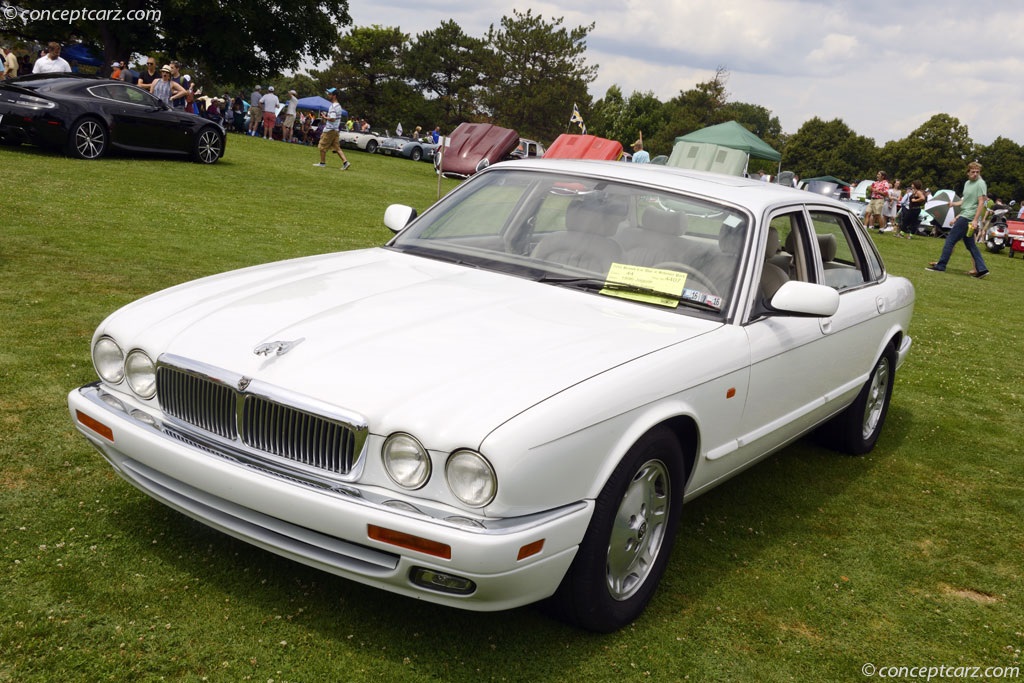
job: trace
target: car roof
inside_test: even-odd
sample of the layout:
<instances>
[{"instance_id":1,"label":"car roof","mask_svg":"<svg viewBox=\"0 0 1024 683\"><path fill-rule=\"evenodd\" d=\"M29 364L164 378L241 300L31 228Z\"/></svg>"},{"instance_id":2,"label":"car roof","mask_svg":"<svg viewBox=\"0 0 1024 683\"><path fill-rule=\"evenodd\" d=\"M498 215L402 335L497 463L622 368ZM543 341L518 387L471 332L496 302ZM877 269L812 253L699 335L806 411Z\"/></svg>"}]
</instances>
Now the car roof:
<instances>
[{"instance_id":1,"label":"car roof","mask_svg":"<svg viewBox=\"0 0 1024 683\"><path fill-rule=\"evenodd\" d=\"M106 78L89 75L65 73L57 74L31 74L4 82L5 85L19 86L34 90L62 90L72 88L76 86L85 86L100 83L125 83L121 81L116 81Z\"/></svg>"},{"instance_id":2,"label":"car roof","mask_svg":"<svg viewBox=\"0 0 1024 683\"><path fill-rule=\"evenodd\" d=\"M498 170L529 169L578 174L652 185L671 190L677 190L718 199L744 206L750 209L761 209L777 204L812 203L846 208L836 200L783 185L743 177L651 164L640 164L618 161L537 158L502 162L490 167L487 171Z\"/></svg>"}]
</instances>

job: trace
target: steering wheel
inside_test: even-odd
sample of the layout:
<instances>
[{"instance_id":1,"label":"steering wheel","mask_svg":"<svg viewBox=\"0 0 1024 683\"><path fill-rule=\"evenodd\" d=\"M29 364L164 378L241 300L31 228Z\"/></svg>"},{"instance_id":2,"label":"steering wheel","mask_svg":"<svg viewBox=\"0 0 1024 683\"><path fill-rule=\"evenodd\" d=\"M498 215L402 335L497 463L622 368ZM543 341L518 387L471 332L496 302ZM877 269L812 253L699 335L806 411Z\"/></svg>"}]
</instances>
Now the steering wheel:
<instances>
[{"instance_id":1,"label":"steering wheel","mask_svg":"<svg viewBox=\"0 0 1024 683\"><path fill-rule=\"evenodd\" d=\"M658 269L671 270L686 273L688 285L691 278L697 282L707 292L715 296L721 296L713 282L703 273L692 266L678 262L669 261L660 263L652 267Z\"/></svg>"}]
</instances>

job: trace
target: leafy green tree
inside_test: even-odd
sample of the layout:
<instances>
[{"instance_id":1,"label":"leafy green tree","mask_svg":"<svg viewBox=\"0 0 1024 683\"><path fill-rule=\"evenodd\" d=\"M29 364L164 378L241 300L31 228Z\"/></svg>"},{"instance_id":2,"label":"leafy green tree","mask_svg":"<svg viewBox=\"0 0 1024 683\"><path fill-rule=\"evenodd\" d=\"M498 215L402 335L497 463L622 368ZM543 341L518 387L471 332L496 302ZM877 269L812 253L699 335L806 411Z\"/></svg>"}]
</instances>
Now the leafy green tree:
<instances>
[{"instance_id":1,"label":"leafy green tree","mask_svg":"<svg viewBox=\"0 0 1024 683\"><path fill-rule=\"evenodd\" d=\"M975 158L975 146L969 135L967 127L948 114L936 114L905 138L887 143L880 153L880 165L893 177L899 177L909 183L915 179L920 179L924 185L932 190L961 187L966 178L966 164Z\"/></svg>"},{"instance_id":2,"label":"leafy green tree","mask_svg":"<svg viewBox=\"0 0 1024 683\"><path fill-rule=\"evenodd\" d=\"M719 67L711 80L697 84L694 88L680 93L665 104L665 126L651 137L650 146L659 150L672 150L676 137L729 120L724 112L728 99L726 84L729 75L726 67Z\"/></svg>"},{"instance_id":3,"label":"leafy green tree","mask_svg":"<svg viewBox=\"0 0 1024 683\"><path fill-rule=\"evenodd\" d=\"M565 29L562 17L548 22L528 9L524 14L514 9L512 17L502 17L498 30L491 24L485 41L493 52L485 82L484 104L495 121L501 125L516 129L522 135L548 142L564 131L575 101L582 109L589 109L590 101L587 87L596 77L597 67L586 65L586 38L595 25Z\"/></svg>"},{"instance_id":4,"label":"leafy green tree","mask_svg":"<svg viewBox=\"0 0 1024 683\"><path fill-rule=\"evenodd\" d=\"M842 119L834 119L826 122L816 116L804 123L797 132L788 138L782 152L783 168L795 171L803 178L831 175L855 184L860 178L873 177L872 169L876 163L877 149L872 139L856 134Z\"/></svg>"},{"instance_id":5,"label":"leafy green tree","mask_svg":"<svg viewBox=\"0 0 1024 683\"><path fill-rule=\"evenodd\" d=\"M209 2L205 0L123 0L114 6L102 0L80 0L75 3L75 9L108 12L101 15L94 13L74 21L29 19L24 13L0 12L0 33L22 40L43 43L53 40L64 43L80 41L101 51L106 62L125 59L132 53L162 53L187 65L190 71L202 74L220 82L246 83L296 68L304 57L322 58L327 55L337 39L338 27L351 24L347 0L290 0L286 2L243 0L228 2ZM26 10L51 10L57 7L49 0L18 0L16 8ZM150 11L147 19L128 20L129 12ZM121 12L116 18L111 9Z\"/></svg>"},{"instance_id":6,"label":"leafy green tree","mask_svg":"<svg viewBox=\"0 0 1024 683\"><path fill-rule=\"evenodd\" d=\"M482 85L489 61L489 54L484 40L467 36L453 20L442 21L437 29L419 34L409 47L404 57L405 75L417 90L426 94L431 100L438 117L435 123L441 124L444 130L448 130L463 121L476 119L479 115L479 101Z\"/></svg>"},{"instance_id":7,"label":"leafy green tree","mask_svg":"<svg viewBox=\"0 0 1024 683\"><path fill-rule=\"evenodd\" d=\"M394 92L403 81L402 60L409 37L397 28L375 25L370 27L356 27L339 39L333 57L333 64L323 71L314 71L312 76L320 84L320 88L337 87L342 93L340 100L350 115L368 119L376 130L394 127L399 121L400 113L392 109L395 101Z\"/></svg>"},{"instance_id":8,"label":"leafy green tree","mask_svg":"<svg viewBox=\"0 0 1024 683\"><path fill-rule=\"evenodd\" d=\"M621 91L617 86L612 86L606 93L605 97L594 104L590 122L584 113L584 119L588 127L588 132L621 142L626 149L642 134L644 139L645 148L653 157L659 154L669 154L671 150L653 147L650 142L661 131L665 124L663 104L654 96L653 92L635 92L627 99L623 99Z\"/></svg>"},{"instance_id":9,"label":"leafy green tree","mask_svg":"<svg viewBox=\"0 0 1024 683\"><path fill-rule=\"evenodd\" d=\"M983 165L983 175L987 184L990 196L999 197L1007 202L1013 199L1024 200L1024 147L1006 138L1000 136L987 146L979 146L977 150L978 161Z\"/></svg>"}]
</instances>

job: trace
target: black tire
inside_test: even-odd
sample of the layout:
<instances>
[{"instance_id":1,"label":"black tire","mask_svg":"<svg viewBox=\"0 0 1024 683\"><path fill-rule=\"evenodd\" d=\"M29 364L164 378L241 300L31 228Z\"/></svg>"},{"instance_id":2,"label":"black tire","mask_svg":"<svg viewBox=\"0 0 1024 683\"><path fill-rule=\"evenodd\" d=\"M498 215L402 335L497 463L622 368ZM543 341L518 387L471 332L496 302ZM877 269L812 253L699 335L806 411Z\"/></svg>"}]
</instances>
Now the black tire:
<instances>
[{"instance_id":1,"label":"black tire","mask_svg":"<svg viewBox=\"0 0 1024 683\"><path fill-rule=\"evenodd\" d=\"M195 162L203 164L211 164L215 163L222 157L224 150L225 142L223 133L217 129L212 127L208 127L201 130L197 136L194 147L192 157Z\"/></svg>"},{"instance_id":2,"label":"black tire","mask_svg":"<svg viewBox=\"0 0 1024 683\"><path fill-rule=\"evenodd\" d=\"M104 125L99 119L88 117L78 121L72 126L66 143L68 155L80 159L92 160L101 158L106 152L109 144L109 135Z\"/></svg>"},{"instance_id":3,"label":"black tire","mask_svg":"<svg viewBox=\"0 0 1024 683\"><path fill-rule=\"evenodd\" d=\"M852 455L862 455L871 451L875 445L883 428L890 402L895 378L896 354L894 346L890 343L877 361L866 383L852 404L822 427L827 445L838 451Z\"/></svg>"},{"instance_id":4,"label":"black tire","mask_svg":"<svg viewBox=\"0 0 1024 683\"><path fill-rule=\"evenodd\" d=\"M606 633L622 628L639 617L655 592L671 554L681 513L685 472L683 451L675 435L665 427L657 427L646 434L632 446L606 483L596 501L593 518L575 559L548 606L555 616L587 630Z\"/></svg>"},{"instance_id":5,"label":"black tire","mask_svg":"<svg viewBox=\"0 0 1024 683\"><path fill-rule=\"evenodd\" d=\"M367 153L374 154L378 148L378 144L376 140L371 140L367 142L365 150Z\"/></svg>"},{"instance_id":6,"label":"black tire","mask_svg":"<svg viewBox=\"0 0 1024 683\"><path fill-rule=\"evenodd\" d=\"M410 158L414 161L421 161L423 154L423 150L419 147L415 147L411 152Z\"/></svg>"}]
</instances>

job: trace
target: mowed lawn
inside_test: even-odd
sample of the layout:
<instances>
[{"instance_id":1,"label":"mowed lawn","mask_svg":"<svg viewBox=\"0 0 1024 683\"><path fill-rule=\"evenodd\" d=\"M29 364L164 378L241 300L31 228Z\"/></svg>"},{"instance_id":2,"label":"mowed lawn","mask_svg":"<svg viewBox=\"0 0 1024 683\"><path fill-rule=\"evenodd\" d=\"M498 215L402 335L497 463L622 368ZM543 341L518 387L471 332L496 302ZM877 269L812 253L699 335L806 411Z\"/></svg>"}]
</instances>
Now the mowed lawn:
<instances>
[{"instance_id":1,"label":"mowed lawn","mask_svg":"<svg viewBox=\"0 0 1024 683\"><path fill-rule=\"evenodd\" d=\"M314 168L316 149L231 135L225 159L211 168L175 160L118 158L85 163L27 147L0 149L4 188L0 207L0 681L632 681L864 681L884 667L966 667L959 679L1011 680L1004 667L1023 667L1024 627L1024 363L1024 258L986 254L992 276L979 282L963 274L971 265L961 246L945 275L923 271L939 255L940 240L874 235L890 272L911 277L918 291L911 356L898 375L887 427L875 451L862 458L838 456L805 439L685 507L678 544L662 587L640 621L618 633L600 637L563 626L533 607L492 614L460 612L374 590L252 548L167 509L125 484L73 428L64 403L68 390L95 379L88 351L92 331L109 312L145 294L199 276L267 261L382 244L390 235L381 220L388 203L407 203L424 210L439 194L431 165L351 151L352 170Z\"/></svg>"}]
</instances>

